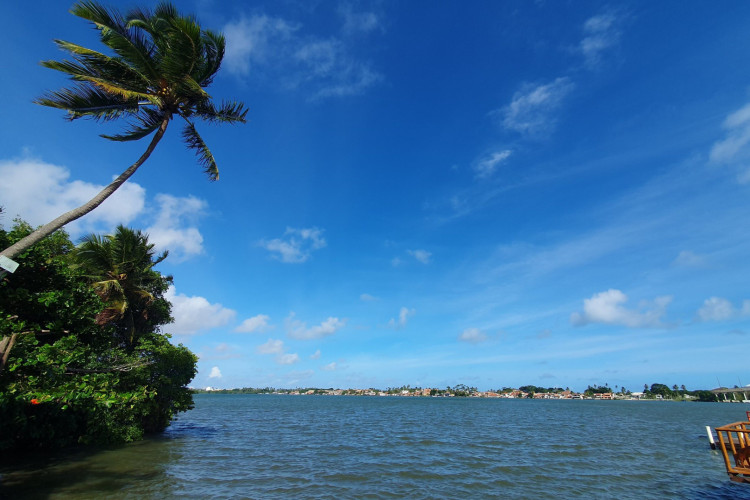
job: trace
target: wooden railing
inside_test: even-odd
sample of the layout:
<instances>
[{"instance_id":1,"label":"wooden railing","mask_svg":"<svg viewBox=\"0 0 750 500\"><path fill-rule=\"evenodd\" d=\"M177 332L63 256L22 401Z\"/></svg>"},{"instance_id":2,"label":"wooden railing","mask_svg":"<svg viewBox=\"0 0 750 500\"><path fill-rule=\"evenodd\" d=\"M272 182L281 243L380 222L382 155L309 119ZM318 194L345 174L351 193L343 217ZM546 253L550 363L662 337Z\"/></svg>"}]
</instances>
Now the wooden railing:
<instances>
[{"instance_id":1,"label":"wooden railing","mask_svg":"<svg viewBox=\"0 0 750 500\"><path fill-rule=\"evenodd\" d=\"M720 449L723 455L728 475L732 481L750 483L750 421L742 421L715 428L719 441Z\"/></svg>"}]
</instances>

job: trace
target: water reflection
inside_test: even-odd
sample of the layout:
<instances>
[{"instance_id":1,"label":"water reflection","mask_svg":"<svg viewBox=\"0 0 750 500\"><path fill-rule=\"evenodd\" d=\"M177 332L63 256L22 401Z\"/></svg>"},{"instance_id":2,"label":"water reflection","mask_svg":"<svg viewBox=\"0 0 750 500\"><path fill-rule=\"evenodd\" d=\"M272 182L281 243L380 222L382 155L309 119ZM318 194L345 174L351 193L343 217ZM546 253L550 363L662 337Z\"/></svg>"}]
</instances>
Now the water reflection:
<instances>
[{"instance_id":1,"label":"water reflection","mask_svg":"<svg viewBox=\"0 0 750 500\"><path fill-rule=\"evenodd\" d=\"M173 481L167 473L171 464L182 459L182 447L180 438L160 437L117 448L54 453L43 457L22 457L13 464L0 464L0 498L76 498L109 497L116 493L118 498L130 495L169 496Z\"/></svg>"}]
</instances>

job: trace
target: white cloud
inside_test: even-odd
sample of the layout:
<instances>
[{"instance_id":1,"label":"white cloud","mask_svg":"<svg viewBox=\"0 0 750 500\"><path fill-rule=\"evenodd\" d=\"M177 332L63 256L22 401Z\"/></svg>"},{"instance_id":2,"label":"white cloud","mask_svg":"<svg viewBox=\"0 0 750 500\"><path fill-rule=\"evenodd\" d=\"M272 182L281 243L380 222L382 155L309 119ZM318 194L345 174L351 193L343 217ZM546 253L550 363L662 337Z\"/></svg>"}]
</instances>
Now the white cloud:
<instances>
[{"instance_id":1,"label":"white cloud","mask_svg":"<svg viewBox=\"0 0 750 500\"><path fill-rule=\"evenodd\" d=\"M332 362L322 367L322 370L327 371L335 371L337 367L337 364L334 362Z\"/></svg>"},{"instance_id":2,"label":"white cloud","mask_svg":"<svg viewBox=\"0 0 750 500\"><path fill-rule=\"evenodd\" d=\"M181 335L190 335L223 326L233 320L236 315L235 311L224 307L219 304L211 304L205 297L195 296L189 297L183 294L177 294L174 286L170 286L164 296L172 305L172 315L176 321L164 327L166 332Z\"/></svg>"},{"instance_id":3,"label":"white cloud","mask_svg":"<svg viewBox=\"0 0 750 500\"><path fill-rule=\"evenodd\" d=\"M555 122L553 114L561 105L564 98L575 88L573 83L568 77L559 77L550 83L537 85L526 84L518 91L514 95L511 103L498 112L502 117L502 124L506 129L516 131L523 134L534 135L545 133L553 127Z\"/></svg>"},{"instance_id":4,"label":"white cloud","mask_svg":"<svg viewBox=\"0 0 750 500\"><path fill-rule=\"evenodd\" d=\"M601 61L602 54L606 49L610 48L618 43L621 34L617 28L617 18L611 13L606 13L589 18L584 24L583 29L585 36L580 42L579 49L585 59L587 66L592 68L598 66Z\"/></svg>"},{"instance_id":5,"label":"white cloud","mask_svg":"<svg viewBox=\"0 0 750 500\"><path fill-rule=\"evenodd\" d=\"M209 376L209 378L221 378L222 376L221 372L218 366L214 366L211 370Z\"/></svg>"},{"instance_id":6,"label":"white cloud","mask_svg":"<svg viewBox=\"0 0 750 500\"><path fill-rule=\"evenodd\" d=\"M271 55L277 52L279 46L284 46L293 36L298 27L280 18L274 18L264 15L257 15L250 18L242 18L226 25L222 30L226 38L226 50L223 62L229 72L243 76L250 74L251 70L255 70L254 65L262 65L274 60Z\"/></svg>"},{"instance_id":7,"label":"white cloud","mask_svg":"<svg viewBox=\"0 0 750 500\"><path fill-rule=\"evenodd\" d=\"M310 360L311 359L315 360L320 358L321 357L321 353L320 349L319 349L315 351L315 353L310 356Z\"/></svg>"},{"instance_id":8,"label":"white cloud","mask_svg":"<svg viewBox=\"0 0 750 500\"><path fill-rule=\"evenodd\" d=\"M623 305L628 299L624 293L616 289L609 290L595 294L590 299L584 299L584 309L582 313L576 312L571 315L571 324L580 326L592 323L598 323L622 325L633 328L642 327L655 327L662 326L661 317L665 314L667 305L671 302L672 296L657 297L652 303L642 302L639 309L626 309Z\"/></svg>"},{"instance_id":9,"label":"white cloud","mask_svg":"<svg viewBox=\"0 0 750 500\"><path fill-rule=\"evenodd\" d=\"M0 198L10 218L19 216L34 226L49 222L60 215L87 202L97 194L104 186L76 180L70 180L70 173L66 168L32 159L0 161L0 177L4 180L0 185ZM170 250L172 263L203 253L203 238L193 221L204 213L207 206L206 202L194 197L177 197L166 194L156 194L155 201L157 207L152 224L144 230L158 250ZM138 217L146 216L146 190L139 185L130 181L125 183L98 207L83 217L68 224L65 228L74 240L83 234L92 232L109 233L117 224L130 225Z\"/></svg>"},{"instance_id":10,"label":"white cloud","mask_svg":"<svg viewBox=\"0 0 750 500\"><path fill-rule=\"evenodd\" d=\"M347 320L341 320L335 317L330 317L324 321L319 325L308 328L306 323L294 318L294 313L291 313L285 321L287 330L287 335L291 338L302 340L307 340L316 339L332 335L345 326Z\"/></svg>"},{"instance_id":11,"label":"white cloud","mask_svg":"<svg viewBox=\"0 0 750 500\"><path fill-rule=\"evenodd\" d=\"M81 205L93 198L105 186L77 180L70 180L70 171L64 167L29 158L0 161L0 199L6 211L6 217L10 220L18 216L35 226L47 223L64 213ZM128 225L143 211L145 204L145 189L134 182L126 182L96 209L65 227L73 239L88 232L108 232L118 224Z\"/></svg>"},{"instance_id":12,"label":"white cloud","mask_svg":"<svg viewBox=\"0 0 750 500\"><path fill-rule=\"evenodd\" d=\"M256 347L256 351L261 354L283 354L284 350L284 345L283 341L269 338L267 342L263 344Z\"/></svg>"},{"instance_id":13,"label":"white cloud","mask_svg":"<svg viewBox=\"0 0 750 500\"><path fill-rule=\"evenodd\" d=\"M266 315L260 314L253 317L244 320L239 326L234 329L235 332L243 333L264 332L270 329L269 323L270 317Z\"/></svg>"},{"instance_id":14,"label":"white cloud","mask_svg":"<svg viewBox=\"0 0 750 500\"><path fill-rule=\"evenodd\" d=\"M275 354L276 356L275 360L277 364L288 365L301 361L299 355L295 353L286 353L283 341L269 338L267 342L256 347L256 353L267 355Z\"/></svg>"},{"instance_id":15,"label":"white cloud","mask_svg":"<svg viewBox=\"0 0 750 500\"><path fill-rule=\"evenodd\" d=\"M703 306L698 311L698 317L703 321L721 321L729 319L735 314L734 308L729 300L718 297L711 297L705 300Z\"/></svg>"},{"instance_id":16,"label":"white cloud","mask_svg":"<svg viewBox=\"0 0 750 500\"><path fill-rule=\"evenodd\" d=\"M394 267L397 267L401 265L402 264L402 260L398 257L394 257L391 261L391 265Z\"/></svg>"},{"instance_id":17,"label":"white cloud","mask_svg":"<svg viewBox=\"0 0 750 500\"><path fill-rule=\"evenodd\" d=\"M487 178L492 176L497 169L499 165L503 162L512 154L512 150L504 150L495 152L479 161L475 166L474 169L478 178Z\"/></svg>"},{"instance_id":18,"label":"white cloud","mask_svg":"<svg viewBox=\"0 0 750 500\"><path fill-rule=\"evenodd\" d=\"M149 241L155 244L159 250L170 250L170 257L174 257L178 262L203 253L203 237L195 225L195 220L203 214L208 206L206 202L193 196L183 197L177 197L166 194L158 194L155 199L159 207L155 222L144 231L149 234Z\"/></svg>"},{"instance_id":19,"label":"white cloud","mask_svg":"<svg viewBox=\"0 0 750 500\"><path fill-rule=\"evenodd\" d=\"M405 307L402 307L399 312L398 320L391 318L388 324L390 328L402 328L406 326L408 319L416 313L415 309L409 309Z\"/></svg>"},{"instance_id":20,"label":"white cloud","mask_svg":"<svg viewBox=\"0 0 750 500\"><path fill-rule=\"evenodd\" d=\"M431 252L421 249L415 250L407 250L407 253L413 257L418 261L424 264L429 264L432 254Z\"/></svg>"},{"instance_id":21,"label":"white cloud","mask_svg":"<svg viewBox=\"0 0 750 500\"><path fill-rule=\"evenodd\" d=\"M697 312L698 319L702 321L723 321L735 318L738 316L746 316L750 315L750 300L744 300L739 308L735 309L734 305L729 300L715 296L705 300L702 306Z\"/></svg>"},{"instance_id":22,"label":"white cloud","mask_svg":"<svg viewBox=\"0 0 750 500\"><path fill-rule=\"evenodd\" d=\"M377 301L380 299L379 298L369 294L365 293L364 293L360 295L360 300L364 301L365 302L370 302Z\"/></svg>"},{"instance_id":23,"label":"white cloud","mask_svg":"<svg viewBox=\"0 0 750 500\"><path fill-rule=\"evenodd\" d=\"M277 363L285 365L288 365L293 364L299 362L300 359L297 353L293 354L284 354L280 355L277 359Z\"/></svg>"},{"instance_id":24,"label":"white cloud","mask_svg":"<svg viewBox=\"0 0 750 500\"><path fill-rule=\"evenodd\" d=\"M323 230L316 228L299 229L288 227L285 232L283 238L278 238L271 240L263 240L258 244L273 254L273 257L285 263L302 263L308 260L311 256L312 251L323 248L327 245L326 241L322 236Z\"/></svg>"},{"instance_id":25,"label":"white cloud","mask_svg":"<svg viewBox=\"0 0 750 500\"><path fill-rule=\"evenodd\" d=\"M468 328L459 335L458 340L474 344L481 343L487 340L487 335L480 330L476 328Z\"/></svg>"}]
</instances>

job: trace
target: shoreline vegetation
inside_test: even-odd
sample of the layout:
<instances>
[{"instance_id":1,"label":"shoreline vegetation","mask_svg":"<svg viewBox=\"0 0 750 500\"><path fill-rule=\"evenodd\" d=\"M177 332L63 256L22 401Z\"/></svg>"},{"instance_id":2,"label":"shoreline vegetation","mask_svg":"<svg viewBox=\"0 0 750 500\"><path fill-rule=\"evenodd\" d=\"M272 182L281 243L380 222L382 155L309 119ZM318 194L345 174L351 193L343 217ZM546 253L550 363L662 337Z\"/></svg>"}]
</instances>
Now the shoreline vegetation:
<instances>
[{"instance_id":1,"label":"shoreline vegetation","mask_svg":"<svg viewBox=\"0 0 750 500\"><path fill-rule=\"evenodd\" d=\"M288 389L267 387L263 388L250 388L217 389L211 387L190 389L193 394L249 394L307 396L348 396L441 397L499 398L506 399L581 400L624 400L720 402L718 396L709 390L686 390L684 384L680 389L674 385L672 389L663 384L645 385L643 392L632 392L624 388L613 390L607 386L588 386L584 392L576 392L566 388L546 388L529 385L516 388L504 387L496 390L480 391L475 388L460 384L454 387L449 386L444 389L404 386L384 389L370 388L366 389L302 388Z\"/></svg>"},{"instance_id":2,"label":"shoreline vegetation","mask_svg":"<svg viewBox=\"0 0 750 500\"><path fill-rule=\"evenodd\" d=\"M153 269L167 254L157 256L144 233L119 226L113 235L89 235L76 247L64 231L58 231L23 253L23 265L9 278L0 279L0 335L15 340L5 349L4 364L0 370L0 450L37 450L89 444L105 445L141 440L146 434L163 432L177 414L193 408L192 393L186 388L197 372L197 356L181 344L173 345L161 327L171 322L171 305L164 296L173 279ZM32 232L31 226L17 220L10 232L0 228L0 244L13 244Z\"/></svg>"},{"instance_id":3,"label":"shoreline vegetation","mask_svg":"<svg viewBox=\"0 0 750 500\"><path fill-rule=\"evenodd\" d=\"M153 10L136 8L123 15L92 0L80 1L73 5L69 12L93 25L107 54L63 40L54 40L70 59L41 61L43 66L66 74L74 84L38 97L34 103L65 111L69 121L86 118L103 123L121 118L127 123L121 134L101 136L114 142L135 141L150 137L149 144L139 158L89 201L36 228L18 218L8 230L0 224L0 254L15 267L0 270L0 450L38 450L90 444L115 444L141 440L146 434L164 432L176 414L193 408L192 394L187 387L196 374L198 357L182 344L174 345L163 328L174 322L166 294L174 279L153 269L169 255L166 250L157 256L155 246L143 232L119 225L112 234L89 234L75 246L62 227L92 211L128 180L153 152L174 117L184 119L182 139L211 181L219 180L219 171L214 156L194 126L197 121L230 124L245 123L247 111L243 103L228 100L216 105L207 91L220 67L226 46L223 35L202 27L193 16L182 15L168 2L160 2Z\"/></svg>"}]
</instances>

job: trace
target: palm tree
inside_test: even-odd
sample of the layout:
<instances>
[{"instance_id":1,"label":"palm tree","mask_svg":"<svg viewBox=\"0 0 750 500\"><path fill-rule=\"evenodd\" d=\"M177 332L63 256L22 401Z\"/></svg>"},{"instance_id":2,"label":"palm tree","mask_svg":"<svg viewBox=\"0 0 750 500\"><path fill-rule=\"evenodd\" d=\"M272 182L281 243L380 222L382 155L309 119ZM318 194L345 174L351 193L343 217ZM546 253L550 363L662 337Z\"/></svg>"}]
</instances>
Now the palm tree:
<instances>
[{"instance_id":1,"label":"palm tree","mask_svg":"<svg viewBox=\"0 0 750 500\"><path fill-rule=\"evenodd\" d=\"M72 254L74 266L80 268L91 283L93 289L105 303L105 307L97 316L96 320L99 325L114 324L122 342L127 345L132 345L137 335L151 332L153 325L169 321L169 307L160 307L157 303L171 281L171 277L165 277L153 270L154 266L163 261L168 255L166 251L157 256L154 251L154 244L148 243L148 236L140 231L130 229L120 225L112 235L101 236L93 234L85 236Z\"/></svg>"},{"instance_id":2,"label":"palm tree","mask_svg":"<svg viewBox=\"0 0 750 500\"><path fill-rule=\"evenodd\" d=\"M222 35L202 28L192 16L180 16L175 7L168 3L161 3L153 10L135 9L125 17L92 1L80 1L72 7L71 13L91 22L99 32L101 42L111 50L112 56L66 41L55 40L56 45L71 55L73 60L43 61L43 66L68 74L75 84L71 87L48 93L34 101L39 104L65 110L70 121L86 116L100 122L128 118L128 126L122 134L101 136L112 141L127 141L138 140L154 134L144 153L118 177L87 203L62 215L34 231L30 235L4 250L0 254L11 258L66 224L83 216L98 206L129 178L147 160L164 134L170 121L177 115L185 120L182 136L187 146L196 152L199 161L210 180L218 180L219 172L213 155L195 128L194 120L198 118L214 123L244 123L247 111L241 102L223 102L217 108L204 88L212 83L224 56L225 40Z\"/></svg>"}]
</instances>

